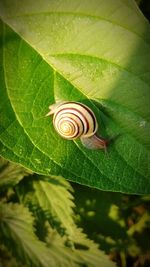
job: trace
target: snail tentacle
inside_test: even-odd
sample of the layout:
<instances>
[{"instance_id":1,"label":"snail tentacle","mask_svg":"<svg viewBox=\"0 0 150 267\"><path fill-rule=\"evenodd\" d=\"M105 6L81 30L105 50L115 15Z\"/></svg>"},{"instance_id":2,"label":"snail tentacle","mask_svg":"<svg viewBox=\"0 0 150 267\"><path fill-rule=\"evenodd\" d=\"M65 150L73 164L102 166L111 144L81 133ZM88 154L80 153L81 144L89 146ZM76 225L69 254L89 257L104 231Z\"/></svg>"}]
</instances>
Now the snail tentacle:
<instances>
[{"instance_id":1,"label":"snail tentacle","mask_svg":"<svg viewBox=\"0 0 150 267\"><path fill-rule=\"evenodd\" d=\"M55 103L49 106L49 110L51 110L44 116L49 116L55 113L55 112L60 105L63 105L61 104L65 102L58 102L56 103Z\"/></svg>"}]
</instances>

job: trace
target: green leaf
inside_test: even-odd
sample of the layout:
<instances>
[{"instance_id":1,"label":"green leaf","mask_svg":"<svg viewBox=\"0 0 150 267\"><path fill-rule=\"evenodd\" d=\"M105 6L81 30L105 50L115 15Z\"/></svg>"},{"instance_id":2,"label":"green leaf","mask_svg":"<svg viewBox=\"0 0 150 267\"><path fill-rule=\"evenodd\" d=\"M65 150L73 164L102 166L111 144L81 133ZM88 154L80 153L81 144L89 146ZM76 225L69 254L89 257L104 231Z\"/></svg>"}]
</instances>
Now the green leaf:
<instances>
[{"instance_id":1,"label":"green leaf","mask_svg":"<svg viewBox=\"0 0 150 267\"><path fill-rule=\"evenodd\" d=\"M27 264L27 266L38 266L42 267L49 266L49 267L54 266L68 266L67 261L65 257L64 258L60 255L59 259L56 251L55 253L46 247L44 243L38 240L34 233L33 222L33 218L27 208L23 207L22 205L9 203L9 204L0 203L0 218L1 234L0 232L1 239L9 248L20 261ZM61 263L63 265L58 265Z\"/></svg>"},{"instance_id":2,"label":"green leaf","mask_svg":"<svg viewBox=\"0 0 150 267\"><path fill-rule=\"evenodd\" d=\"M123 199L128 197L127 195L123 195L119 193L105 192L101 192L101 191L79 185L73 185L75 192L74 197L75 195L75 203L76 207L75 211L79 214L77 220L79 226L83 228L86 233L87 233L89 238L94 240L95 242L100 244L100 248L110 253L112 248L118 250L123 248L126 246L126 242L129 242L127 232L126 234L127 229L125 221L126 217L124 213L124 201ZM125 239L127 241L124 243Z\"/></svg>"},{"instance_id":3,"label":"green leaf","mask_svg":"<svg viewBox=\"0 0 150 267\"><path fill-rule=\"evenodd\" d=\"M43 180L44 181L40 180L40 176L38 180L34 180L33 183L33 187L35 191L34 194L36 198L38 204L46 214L46 215L48 219L53 220L54 226L58 225L58 230L62 231L63 228L65 235L69 236L70 240L71 238L74 230L73 228L74 224L73 219L73 212L72 207L73 209L74 205L72 201L73 197L68 190L69 188L71 191L71 187L67 181L66 181L61 177L49 177L48 176L47 181Z\"/></svg>"},{"instance_id":4,"label":"green leaf","mask_svg":"<svg viewBox=\"0 0 150 267\"><path fill-rule=\"evenodd\" d=\"M10 251L3 245L1 243L0 248L0 264L1 262L0 266L3 267L28 267L24 265L19 262L19 264L16 260L12 255Z\"/></svg>"},{"instance_id":5,"label":"green leaf","mask_svg":"<svg viewBox=\"0 0 150 267\"><path fill-rule=\"evenodd\" d=\"M19 162L33 171L47 175L61 175L70 180L105 190L117 191L142 194L150 193L150 166L149 162L150 134L149 114L150 84L150 28L147 21L139 10L134 1L97 1L70 1L60 0L56 2L47 0L34 2L30 0L24 1L12 0L10 5L9 0L2 0L0 4L0 14L3 21L12 28L15 32L5 26L1 32L3 36L1 74L1 87L2 95L1 112L2 112L0 137L1 143L1 154L8 159ZM102 135L109 139L115 137L108 148L108 156L102 151L92 151L83 147L80 141L67 141L58 136L54 130L51 118L44 118L48 110L48 106L58 100L65 100L82 101L91 107L96 115L100 126L99 130Z\"/></svg>"},{"instance_id":6,"label":"green leaf","mask_svg":"<svg viewBox=\"0 0 150 267\"><path fill-rule=\"evenodd\" d=\"M108 260L107 256L98 247L93 241L88 239L81 229L78 228L73 220L76 216L73 210L74 206L72 201L73 197L69 191L72 191L72 188L68 182L64 178L60 177L40 177L35 176L32 182L32 184L34 191L26 193L23 198L23 203L27 205L31 204L34 213L36 209L38 215L38 207L40 207L44 213L45 217L53 227L56 230L63 236L63 238L58 235L58 233L52 230L51 226L47 226L49 233L46 240L52 251L55 250L61 255L65 254L68 259L87 264L86 266L115 266L112 262ZM41 233L41 228L44 222L39 216L39 220L38 235L40 230ZM45 238L45 231L43 236L42 234L42 239ZM26 183L25 187L28 188L27 183ZM44 219L44 216L41 217ZM71 266L74 264L73 262Z\"/></svg>"},{"instance_id":7,"label":"green leaf","mask_svg":"<svg viewBox=\"0 0 150 267\"><path fill-rule=\"evenodd\" d=\"M107 255L104 254L93 241L88 239L85 234L82 233L81 229L79 229L75 227L74 230L74 237L75 249L71 250L65 246L64 245L65 241L65 237L64 240L55 232L53 232L49 231L49 236L48 234L47 241L48 245L52 250L56 250L56 246L57 248L57 253L58 251L61 256L62 253L68 257L69 255L77 258L81 265L89 267L100 267L104 266L109 267L116 267L115 263L109 260ZM59 247L58 245L59 242Z\"/></svg>"},{"instance_id":8,"label":"green leaf","mask_svg":"<svg viewBox=\"0 0 150 267\"><path fill-rule=\"evenodd\" d=\"M73 210L74 206L73 200L73 196L71 193L73 190L70 184L63 177L53 176L41 176L33 175L32 178L27 179L20 183L16 189L21 203L30 208L32 212L37 212L37 215L42 212L42 217L45 221L45 217L53 227L62 235L66 235L71 240L73 233L75 225L73 218L74 218L74 214Z\"/></svg>"},{"instance_id":9,"label":"green leaf","mask_svg":"<svg viewBox=\"0 0 150 267\"><path fill-rule=\"evenodd\" d=\"M87 238L87 236L83 233L81 229L77 228L75 228L74 231L74 241L76 248L75 252L87 265L88 266L98 267L107 266L115 266L115 263L108 261L108 259L106 255L102 251L98 249L98 245L91 240Z\"/></svg>"},{"instance_id":10,"label":"green leaf","mask_svg":"<svg viewBox=\"0 0 150 267\"><path fill-rule=\"evenodd\" d=\"M51 235L49 238L49 249L45 243L38 240L34 233L33 222L33 218L28 209L19 204L15 204L11 203L7 204L3 203L0 203L0 225L1 229L0 234L1 241L12 251L16 258L29 266L38 266L42 267L49 266L57 266L66 267L70 265L74 267L81 266L87 262L89 267L99 266L104 266L103 263L104 263L106 267L113 267L116 265L110 261L107 256L103 255L103 253L97 249L95 250L88 250L89 254L83 252L83 256L81 258L80 252L75 252L68 248L63 245L63 240L49 227L51 230ZM86 244L92 244L92 241L90 241ZM98 263L102 263L102 265L98 265ZM96 245L93 247L96 248Z\"/></svg>"},{"instance_id":11,"label":"green leaf","mask_svg":"<svg viewBox=\"0 0 150 267\"><path fill-rule=\"evenodd\" d=\"M74 220L76 216L74 212L75 205L73 201L73 195L69 192L73 191L73 190L70 184L62 177L51 176L51 177L33 175L32 179L24 180L24 184L19 184L17 191L20 198L20 202L29 207L33 212L37 211L37 215L42 210L44 214L43 218L45 221L45 217L49 221L50 225L52 225L61 235L65 235L69 243L75 242L74 239L75 236L74 233L76 226ZM40 211L39 209L40 206Z\"/></svg>"},{"instance_id":12,"label":"green leaf","mask_svg":"<svg viewBox=\"0 0 150 267\"><path fill-rule=\"evenodd\" d=\"M93 239L96 243L100 244L100 248L109 254L114 253L125 253L126 259L128 254L135 257L141 254L149 249L149 240L147 237L149 230L149 223L150 217L148 213L149 209L149 199L146 195L147 198L139 196L108 192L101 192L92 188L81 186L74 184L73 187L75 192L74 194L75 198L76 210L78 213L77 221L79 226L83 228L86 233L87 233L89 238Z\"/></svg>"},{"instance_id":13,"label":"green leaf","mask_svg":"<svg viewBox=\"0 0 150 267\"><path fill-rule=\"evenodd\" d=\"M8 186L12 186L16 184L26 176L32 173L28 170L17 164L16 164L9 162L2 158L0 158L0 187Z\"/></svg>"}]
</instances>

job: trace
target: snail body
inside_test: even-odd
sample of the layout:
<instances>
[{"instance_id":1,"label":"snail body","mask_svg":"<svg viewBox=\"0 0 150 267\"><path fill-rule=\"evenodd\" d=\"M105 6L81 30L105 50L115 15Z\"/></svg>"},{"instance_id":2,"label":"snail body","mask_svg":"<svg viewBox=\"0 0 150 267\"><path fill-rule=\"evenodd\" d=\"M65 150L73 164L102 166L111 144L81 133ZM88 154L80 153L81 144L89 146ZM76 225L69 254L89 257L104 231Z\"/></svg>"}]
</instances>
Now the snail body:
<instances>
[{"instance_id":1,"label":"snail body","mask_svg":"<svg viewBox=\"0 0 150 267\"><path fill-rule=\"evenodd\" d=\"M52 105L49 107L50 111L46 116L53 115L53 124L55 129L60 136L66 139L70 140L74 140L78 138L80 138L81 141L84 146L90 149L102 149L106 150L106 148L107 142L96 134L96 133L98 129L98 123L95 116L93 112L90 108L83 104L79 102L61 102Z\"/></svg>"}]
</instances>

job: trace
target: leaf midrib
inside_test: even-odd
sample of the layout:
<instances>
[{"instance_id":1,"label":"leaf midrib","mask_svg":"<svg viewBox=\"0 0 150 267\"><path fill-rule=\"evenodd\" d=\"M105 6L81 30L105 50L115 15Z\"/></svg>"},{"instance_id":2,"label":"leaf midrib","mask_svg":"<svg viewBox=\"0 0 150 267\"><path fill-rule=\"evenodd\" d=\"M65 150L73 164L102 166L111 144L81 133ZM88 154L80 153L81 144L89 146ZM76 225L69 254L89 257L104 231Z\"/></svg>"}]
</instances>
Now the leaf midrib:
<instances>
[{"instance_id":1,"label":"leaf midrib","mask_svg":"<svg viewBox=\"0 0 150 267\"><path fill-rule=\"evenodd\" d=\"M34 257L40 262L43 264L44 262L45 264L45 260L43 263L43 258L42 260L35 251L35 246L30 245L31 241L32 242L35 244L35 241L38 242L38 245L42 246L42 250L44 247L46 250L46 246L44 246L44 245L41 241L37 239L34 233L34 232L35 231L31 232L31 229L25 228L27 227L23 228L21 226L19 233L17 232L19 231L15 229L18 224L19 221L22 222L22 220L17 218L17 224L13 219L13 223L12 220L10 220L11 224L8 223L7 226L10 230L10 231L14 231L13 232L19 241L19 244L21 241L22 247L22 248L26 247L26 249L28 257L29 257L30 251ZM22 239L21 237L22 231L27 231L29 235L30 233L30 239L28 235L27 235L28 237L26 241L26 239ZM48 249L46 252L47 255L48 251ZM18 227L16 228L18 229ZM31 239L32 237L32 240Z\"/></svg>"},{"instance_id":2,"label":"leaf midrib","mask_svg":"<svg viewBox=\"0 0 150 267\"><path fill-rule=\"evenodd\" d=\"M150 43L145 39L141 35L125 26L111 20L105 18L101 16L92 15L87 13L77 12L70 12L54 11L50 11L48 12L42 12L30 13L26 13L18 15L12 16L6 16L6 19L10 20L15 18L19 18L32 16L45 15L62 15L67 16L65 15L76 16L85 17L97 20L102 20L112 24L118 27L128 31L129 32L138 36L148 45L150 46Z\"/></svg>"},{"instance_id":3,"label":"leaf midrib","mask_svg":"<svg viewBox=\"0 0 150 267\"><path fill-rule=\"evenodd\" d=\"M64 218L64 217L61 216L61 219L59 215L60 214L58 210L57 211L57 207L56 209L54 204L54 206L51 205L50 195L48 195L48 193L45 189L45 183L44 185L42 181L40 181L39 184L40 186L40 190L43 191L43 192L46 196L48 204L49 202L51 206L51 207L54 211L54 212L60 220L60 221L63 225L64 228L65 226L66 222ZM72 227L70 224L69 227L71 230L72 232L74 223L72 217L71 219ZM56 189L55 191L55 188L51 189L56 192L54 192L59 198L61 194L58 193ZM65 215L65 210L61 207L62 208L60 209L60 205L59 206L60 211L61 210L61 214L62 213L64 212L65 216L67 216L67 213ZM49 212L51 212L48 209L46 210ZM41 202L40 205L42 208ZM49 184L48 185L49 187ZM69 200L70 202L70 199ZM73 214L73 211L72 212Z\"/></svg>"},{"instance_id":4,"label":"leaf midrib","mask_svg":"<svg viewBox=\"0 0 150 267\"><path fill-rule=\"evenodd\" d=\"M56 54L49 54L48 56L52 57L64 55L73 55L89 57L95 59L103 61L107 63L109 63L113 65L117 68L121 70L125 71L133 76L137 79L141 81L149 87L150 87L150 85L144 80L140 77L139 76L118 64L112 61L108 60L105 58L103 58L91 55L86 54L66 53L61 53ZM22 36L20 36L16 30L7 22L4 22L13 29L17 34L20 38L21 39L22 39L39 54L44 61L44 62L48 63L53 70L59 72L57 73L61 72L57 70L55 66L54 66L52 62L48 62L50 61L46 58L45 59L45 55L43 54L38 50L36 50L36 46L32 45L27 39ZM65 74L61 73L59 73L63 76ZM65 77L66 81L67 79L70 83L70 81ZM82 90L78 88L81 92L82 92ZM143 40L145 40L141 38L143 37L140 38ZM150 46L149 42L148 45ZM136 32L135 34L137 35ZM142 74L143 76L143 73Z\"/></svg>"},{"instance_id":5,"label":"leaf midrib","mask_svg":"<svg viewBox=\"0 0 150 267\"><path fill-rule=\"evenodd\" d=\"M52 57L71 56L77 56L91 58L96 60L105 62L109 64L109 63L114 66L120 70L121 70L128 73L134 77L138 80L142 81L143 83L149 87L150 87L150 84L149 84L144 80L136 74L128 70L127 68L123 67L120 65L112 61L108 60L105 58L103 58L91 55L78 53L79 54L73 53L59 53L57 54L49 54L48 56ZM55 67L54 65L53 67L53 63L50 63L52 65L50 65L54 70L55 68L55 71L59 72ZM49 61L43 57L43 60L47 62L49 64ZM144 75L145 73L146 72L142 73L139 75ZM147 71L147 73L150 73L150 71ZM73 82L71 81L67 80L70 82ZM62 75L64 75L63 73ZM66 80L66 77L65 78Z\"/></svg>"}]
</instances>

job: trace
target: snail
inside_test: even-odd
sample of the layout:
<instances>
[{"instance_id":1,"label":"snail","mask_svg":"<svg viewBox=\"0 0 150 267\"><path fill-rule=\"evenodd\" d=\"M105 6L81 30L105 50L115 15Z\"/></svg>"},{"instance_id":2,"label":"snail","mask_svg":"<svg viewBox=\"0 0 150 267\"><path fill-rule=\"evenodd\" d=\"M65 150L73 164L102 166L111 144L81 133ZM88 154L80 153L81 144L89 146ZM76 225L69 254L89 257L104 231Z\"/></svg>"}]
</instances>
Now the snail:
<instances>
[{"instance_id":1,"label":"snail","mask_svg":"<svg viewBox=\"0 0 150 267\"><path fill-rule=\"evenodd\" d=\"M106 151L107 146L108 142L104 139L97 135L98 125L98 123L94 114L92 110L87 106L79 102L60 102L49 106L50 112L45 116L53 115L53 124L55 129L60 136L64 138L69 140L73 140L79 137L81 141L84 146L89 149L103 149Z\"/></svg>"}]
</instances>

